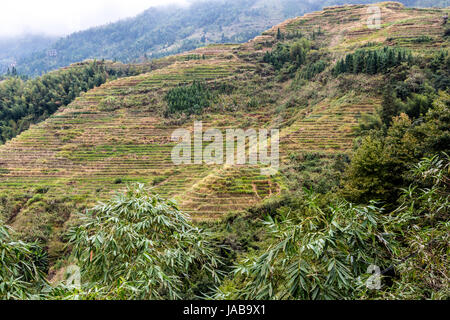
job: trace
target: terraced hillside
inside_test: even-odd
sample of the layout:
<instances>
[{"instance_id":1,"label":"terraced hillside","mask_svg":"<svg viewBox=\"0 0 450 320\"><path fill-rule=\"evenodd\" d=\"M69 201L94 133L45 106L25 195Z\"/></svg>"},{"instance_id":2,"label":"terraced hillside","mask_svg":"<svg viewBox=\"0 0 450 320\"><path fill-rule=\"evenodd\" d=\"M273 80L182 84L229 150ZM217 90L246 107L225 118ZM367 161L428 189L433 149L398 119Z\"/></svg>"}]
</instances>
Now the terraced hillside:
<instances>
[{"instance_id":1,"label":"terraced hillside","mask_svg":"<svg viewBox=\"0 0 450 320\"><path fill-rule=\"evenodd\" d=\"M241 211L269 197L279 195L285 188L284 177L278 173L268 176L261 174L261 165L248 166L206 165L174 165L171 159L171 152L176 143L170 139L173 131L179 128L193 129L193 120L202 120L204 131L211 127L225 130L231 128L280 129L280 151L282 162L292 153L317 152L324 154L351 153L355 129L362 114L372 114L381 102L380 88L383 80L382 75L347 75L333 77L331 71L337 61L347 53L369 44L372 49L395 45L409 48L415 56L449 48L441 17L445 10L431 9L407 9L397 3L381 3L382 27L378 29L368 29L366 23L368 16L366 5L334 7L287 21L243 45L215 45L160 60L158 69L148 73L109 82L86 93L45 121L37 125L0 147L0 212L17 230L46 239L52 238L52 245L56 247L62 240L53 236L65 227L75 209L109 197L112 192L123 189L128 182L142 182L153 186L155 192L163 196L176 199L184 210L191 213L194 219L213 219L232 211ZM265 53L275 48L279 41L278 30L284 35L295 34L293 40L300 34L312 42L311 54L321 56L327 61L326 68L308 80L284 78L270 65L261 61ZM216 96L209 107L197 116L167 116L166 93L180 85L189 85L194 81L204 82Z\"/></svg>"}]
</instances>

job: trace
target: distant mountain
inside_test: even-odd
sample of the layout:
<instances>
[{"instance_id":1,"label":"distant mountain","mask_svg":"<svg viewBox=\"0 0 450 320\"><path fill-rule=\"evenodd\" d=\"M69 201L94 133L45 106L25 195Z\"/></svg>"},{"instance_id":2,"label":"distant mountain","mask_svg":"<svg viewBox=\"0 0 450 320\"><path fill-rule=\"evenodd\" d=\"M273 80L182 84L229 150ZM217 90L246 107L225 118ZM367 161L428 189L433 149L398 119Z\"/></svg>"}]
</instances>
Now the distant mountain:
<instances>
[{"instance_id":1,"label":"distant mountain","mask_svg":"<svg viewBox=\"0 0 450 320\"><path fill-rule=\"evenodd\" d=\"M188 7L171 6L150 8L136 17L75 33L50 43L44 49L40 42L32 49L17 47L17 68L20 73L36 76L54 69L90 58L118 60L122 62L133 62L138 60L156 58L190 50L212 43L221 43L230 42L235 43L246 42L268 28L289 18L299 16L305 13L320 10L325 6L348 3L371 3L373 0L303 0L196 0ZM402 3L408 6L448 6L448 0L403 0Z\"/></svg>"},{"instance_id":2,"label":"distant mountain","mask_svg":"<svg viewBox=\"0 0 450 320\"><path fill-rule=\"evenodd\" d=\"M44 50L48 48L55 43L59 39L56 37L50 37L39 35L23 35L23 36L11 38L0 38L0 74L6 73L7 69L17 64L17 60L22 58L27 55Z\"/></svg>"}]
</instances>

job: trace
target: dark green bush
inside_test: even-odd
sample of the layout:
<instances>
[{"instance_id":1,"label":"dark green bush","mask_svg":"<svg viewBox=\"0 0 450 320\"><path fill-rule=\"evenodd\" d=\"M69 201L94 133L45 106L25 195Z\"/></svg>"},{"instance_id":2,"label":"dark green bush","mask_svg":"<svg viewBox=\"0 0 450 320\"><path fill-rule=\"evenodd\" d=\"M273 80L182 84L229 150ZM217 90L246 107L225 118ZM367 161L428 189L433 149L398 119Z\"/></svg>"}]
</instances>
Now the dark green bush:
<instances>
[{"instance_id":1,"label":"dark green bush","mask_svg":"<svg viewBox=\"0 0 450 320\"><path fill-rule=\"evenodd\" d=\"M337 63L333 71L334 75L338 75L344 73L352 73L356 74L360 73L373 74L382 73L393 67L397 66L404 62L408 62L412 61L412 55L403 49L386 47L382 49L374 50L361 49L353 53L348 55Z\"/></svg>"},{"instance_id":2,"label":"dark green bush","mask_svg":"<svg viewBox=\"0 0 450 320\"><path fill-rule=\"evenodd\" d=\"M165 99L168 104L168 108L166 114L167 117L172 114L183 113L188 115L195 114L200 114L204 108L209 107L213 96L211 92L208 88L205 83L194 81L194 83L190 85L186 86L180 86L172 89L166 94Z\"/></svg>"}]
</instances>

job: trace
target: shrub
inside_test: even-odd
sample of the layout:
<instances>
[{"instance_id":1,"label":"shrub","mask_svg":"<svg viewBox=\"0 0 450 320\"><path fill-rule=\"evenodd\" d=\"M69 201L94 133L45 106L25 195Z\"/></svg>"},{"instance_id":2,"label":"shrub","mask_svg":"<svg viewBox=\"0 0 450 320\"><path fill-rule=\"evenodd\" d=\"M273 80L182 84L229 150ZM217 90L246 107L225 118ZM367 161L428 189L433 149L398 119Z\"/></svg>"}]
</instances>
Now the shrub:
<instances>
[{"instance_id":1,"label":"shrub","mask_svg":"<svg viewBox=\"0 0 450 320\"><path fill-rule=\"evenodd\" d=\"M108 96L101 101L98 107L100 111L109 112L114 111L120 108L120 104L118 99L117 98L112 96Z\"/></svg>"},{"instance_id":2,"label":"shrub","mask_svg":"<svg viewBox=\"0 0 450 320\"><path fill-rule=\"evenodd\" d=\"M428 36L423 35L421 36L416 38L412 40L415 43L423 43L430 42L434 39Z\"/></svg>"},{"instance_id":3,"label":"shrub","mask_svg":"<svg viewBox=\"0 0 450 320\"><path fill-rule=\"evenodd\" d=\"M323 203L324 198L307 191L305 197L300 199L291 196L288 201L278 203L266 218L265 229L273 240L261 250L246 255L239 260L232 274L216 292L215 299L293 299L297 300L346 299L449 299L450 293L448 277L449 221L449 175L450 157L445 154L422 159L410 172L414 177L414 182L402 191L398 206L388 214L378 203L371 202L367 205L355 205L342 200ZM374 280L369 268L371 265L380 267L379 290L373 290L366 285Z\"/></svg>"},{"instance_id":4,"label":"shrub","mask_svg":"<svg viewBox=\"0 0 450 320\"><path fill-rule=\"evenodd\" d=\"M302 68L299 73L299 77L302 79L310 80L315 76L323 72L327 66L326 62L322 60L320 60L314 63L311 63Z\"/></svg>"},{"instance_id":5,"label":"shrub","mask_svg":"<svg viewBox=\"0 0 450 320\"><path fill-rule=\"evenodd\" d=\"M282 69L285 64L289 62L293 65L293 71L297 70L299 67L305 63L307 54L310 49L311 45L309 41L303 38L302 39L292 44L277 44L276 48L270 52L266 52L266 53L263 59L264 62L272 64L276 70Z\"/></svg>"},{"instance_id":6,"label":"shrub","mask_svg":"<svg viewBox=\"0 0 450 320\"><path fill-rule=\"evenodd\" d=\"M184 113L188 115L195 114L199 114L205 108L209 107L212 98L212 94L205 84L200 82L194 81L193 85L185 86L180 86L172 89L166 94L165 99L168 104L168 108L166 114L167 117L170 114Z\"/></svg>"},{"instance_id":7,"label":"shrub","mask_svg":"<svg viewBox=\"0 0 450 320\"><path fill-rule=\"evenodd\" d=\"M165 200L151 193L141 184L129 187L126 193L118 195L104 204L100 204L80 215L81 225L69 231L70 242L73 247L73 254L80 265L84 294L89 295L92 290L97 291L97 298L142 299L171 299L192 298L197 294L199 279L210 281L211 286L218 281L220 274L217 270L221 262L217 256L207 233L191 224L185 214L179 211L174 202Z\"/></svg>"},{"instance_id":8,"label":"shrub","mask_svg":"<svg viewBox=\"0 0 450 320\"><path fill-rule=\"evenodd\" d=\"M39 194L35 194L32 198L28 200L27 205L28 206L36 202L38 202L42 200L43 198L42 194L38 193Z\"/></svg>"},{"instance_id":9,"label":"shrub","mask_svg":"<svg viewBox=\"0 0 450 320\"><path fill-rule=\"evenodd\" d=\"M229 292L220 289L217 297L226 298L229 293L236 295L241 299L335 299L350 298L358 287L357 278L365 273L369 264L386 265L385 258L386 251L379 250L379 245L372 240L379 234L376 227L379 222L381 209L374 204L363 207L354 206L346 202L339 202L323 210L318 204L318 198L312 194L308 194L304 202L297 207L283 208L279 209L280 219L267 218L266 226L275 241L264 253L241 260L235 269L236 279L236 287Z\"/></svg>"},{"instance_id":10,"label":"shrub","mask_svg":"<svg viewBox=\"0 0 450 320\"><path fill-rule=\"evenodd\" d=\"M27 243L17 240L11 229L6 226L0 220L0 299L28 299L37 298L42 288L47 284L45 279L46 275L47 263L46 254L37 243Z\"/></svg>"}]
</instances>

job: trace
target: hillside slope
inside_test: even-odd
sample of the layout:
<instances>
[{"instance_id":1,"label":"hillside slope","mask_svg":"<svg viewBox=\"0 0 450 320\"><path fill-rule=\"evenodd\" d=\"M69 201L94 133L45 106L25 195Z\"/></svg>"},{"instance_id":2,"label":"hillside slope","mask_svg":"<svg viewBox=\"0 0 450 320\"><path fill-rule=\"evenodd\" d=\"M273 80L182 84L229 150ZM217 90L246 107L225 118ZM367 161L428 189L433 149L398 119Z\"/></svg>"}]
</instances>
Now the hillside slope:
<instances>
[{"instance_id":1,"label":"hillside slope","mask_svg":"<svg viewBox=\"0 0 450 320\"><path fill-rule=\"evenodd\" d=\"M240 43L248 41L268 28L289 18L300 16L305 13L320 10L325 6L349 3L370 3L370 0L331 0L309 1L281 0L200 0L192 2L189 7L158 7L152 8L133 18L71 34L42 49L36 49L26 55L17 50L15 57L9 57L9 60L16 60L19 72L33 76L86 59L116 59L125 63L132 62L141 59L151 59L187 51L212 43ZM448 0L437 1L421 0L401 0L405 5L415 7L448 6Z\"/></svg>"},{"instance_id":2,"label":"hillside slope","mask_svg":"<svg viewBox=\"0 0 450 320\"><path fill-rule=\"evenodd\" d=\"M432 9L408 9L397 3L381 3L383 26L380 30L367 28L367 7L363 5L332 7L284 22L243 45L213 45L184 54L164 58L159 61L164 67L148 73L109 82L86 93L42 123L37 125L0 147L0 211L7 221L26 236L46 240L54 252L61 249L61 235L75 210L110 196L111 192L123 189L126 182L143 182L154 186L154 191L162 196L176 199L183 210L191 213L196 220L214 219L229 212L241 211L270 197L282 193L287 184L281 173L270 176L261 175L260 166L220 166L192 165L174 166L170 157L174 144L171 140L172 131L181 127L192 130L194 120L203 120L203 129L217 128L223 131L228 128L280 128L281 152L282 162L293 153L318 152L324 156L351 153L354 130L362 114L372 114L381 102L382 75L347 75L333 77L331 72L337 60L361 47L382 48L386 46L402 46L418 56L448 48L448 38L443 37L445 30L441 20L444 10ZM328 66L309 80L283 78L271 65L262 62L266 52L276 48L277 44L295 41L295 36L312 42L311 56L319 55ZM177 86L190 84L194 81L202 81L217 97L202 114L185 118L167 116L166 93ZM278 29L287 39L290 34L294 39L282 41L278 39Z\"/></svg>"}]
</instances>

